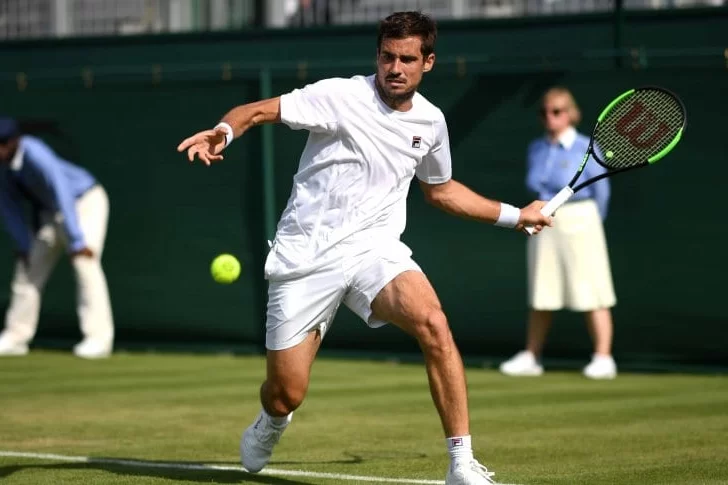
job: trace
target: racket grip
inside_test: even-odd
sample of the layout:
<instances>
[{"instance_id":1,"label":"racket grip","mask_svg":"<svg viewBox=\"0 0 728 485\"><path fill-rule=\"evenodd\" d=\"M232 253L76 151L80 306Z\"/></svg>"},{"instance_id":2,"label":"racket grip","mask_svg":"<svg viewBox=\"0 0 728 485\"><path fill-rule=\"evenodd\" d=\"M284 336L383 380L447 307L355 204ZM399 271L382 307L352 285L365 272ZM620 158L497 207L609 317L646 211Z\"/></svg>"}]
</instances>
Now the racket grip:
<instances>
[{"instance_id":1,"label":"racket grip","mask_svg":"<svg viewBox=\"0 0 728 485\"><path fill-rule=\"evenodd\" d=\"M553 215L559 207L569 200L574 193L573 188L566 186L550 200L547 204L542 207L540 211L542 215L549 217ZM529 225L524 227L524 231L531 235L535 232L535 228Z\"/></svg>"}]
</instances>

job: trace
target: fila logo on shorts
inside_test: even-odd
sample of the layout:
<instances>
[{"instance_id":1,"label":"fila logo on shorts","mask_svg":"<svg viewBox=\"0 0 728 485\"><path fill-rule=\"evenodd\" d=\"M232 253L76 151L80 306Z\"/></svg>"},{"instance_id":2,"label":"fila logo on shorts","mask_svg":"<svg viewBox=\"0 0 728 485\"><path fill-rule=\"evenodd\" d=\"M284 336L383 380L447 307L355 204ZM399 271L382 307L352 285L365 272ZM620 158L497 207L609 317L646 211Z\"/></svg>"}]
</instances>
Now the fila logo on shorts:
<instances>
[{"instance_id":1,"label":"fila logo on shorts","mask_svg":"<svg viewBox=\"0 0 728 485\"><path fill-rule=\"evenodd\" d=\"M412 148L420 148L421 144L421 137L419 136L413 136L412 141Z\"/></svg>"}]
</instances>

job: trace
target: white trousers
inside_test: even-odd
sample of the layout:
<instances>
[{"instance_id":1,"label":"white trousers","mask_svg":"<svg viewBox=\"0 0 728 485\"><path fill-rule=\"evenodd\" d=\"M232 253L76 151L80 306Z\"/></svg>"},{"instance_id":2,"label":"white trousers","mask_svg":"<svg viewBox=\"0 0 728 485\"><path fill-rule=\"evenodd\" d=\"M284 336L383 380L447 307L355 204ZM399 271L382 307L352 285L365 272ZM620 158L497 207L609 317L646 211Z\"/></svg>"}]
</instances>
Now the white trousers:
<instances>
[{"instance_id":1,"label":"white trousers","mask_svg":"<svg viewBox=\"0 0 728 485\"><path fill-rule=\"evenodd\" d=\"M112 313L106 278L101 265L101 258L106 237L109 209L108 196L103 188L97 185L76 201L76 209L81 230L84 235L87 247L93 251L94 257L74 257L72 262L77 284L77 311L84 339L112 349L114 331ZM41 216L41 227L32 243L27 266L22 262L17 263L11 287L11 297L2 338L11 340L18 344L28 344L35 336L38 324L43 289L60 256L69 245L62 224L62 215L46 213Z\"/></svg>"}]
</instances>

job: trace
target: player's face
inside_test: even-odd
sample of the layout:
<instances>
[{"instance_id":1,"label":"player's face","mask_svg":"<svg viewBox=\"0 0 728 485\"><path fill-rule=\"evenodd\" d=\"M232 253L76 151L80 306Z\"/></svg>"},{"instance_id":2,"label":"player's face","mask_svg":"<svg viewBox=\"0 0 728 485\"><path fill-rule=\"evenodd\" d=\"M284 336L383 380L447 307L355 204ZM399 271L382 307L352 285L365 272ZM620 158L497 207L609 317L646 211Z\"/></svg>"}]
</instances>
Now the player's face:
<instances>
[{"instance_id":1,"label":"player's face","mask_svg":"<svg viewBox=\"0 0 728 485\"><path fill-rule=\"evenodd\" d=\"M377 81L387 103L394 107L410 100L416 91L422 79L424 72L430 71L434 63L435 55L431 54L424 58L421 52L421 45L422 41L420 37L416 36L402 39L384 38L379 49L377 59Z\"/></svg>"},{"instance_id":2,"label":"player's face","mask_svg":"<svg viewBox=\"0 0 728 485\"><path fill-rule=\"evenodd\" d=\"M541 117L546 131L552 134L557 135L563 131L571 125L571 106L567 97L559 95L554 95L546 98L541 110Z\"/></svg>"}]
</instances>

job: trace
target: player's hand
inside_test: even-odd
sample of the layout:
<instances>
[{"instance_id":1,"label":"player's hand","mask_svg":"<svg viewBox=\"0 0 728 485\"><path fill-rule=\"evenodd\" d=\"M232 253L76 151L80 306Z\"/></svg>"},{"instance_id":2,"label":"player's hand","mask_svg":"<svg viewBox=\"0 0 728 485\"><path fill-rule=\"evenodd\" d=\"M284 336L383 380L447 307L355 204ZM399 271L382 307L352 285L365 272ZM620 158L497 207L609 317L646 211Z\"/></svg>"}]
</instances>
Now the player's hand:
<instances>
[{"instance_id":1,"label":"player's hand","mask_svg":"<svg viewBox=\"0 0 728 485\"><path fill-rule=\"evenodd\" d=\"M195 155L202 161L209 166L212 162L222 160L223 156L220 154L225 147L226 143L226 129L219 127L214 129L202 131L186 139L176 148L179 153L187 150L187 155L190 162L194 161Z\"/></svg>"},{"instance_id":2,"label":"player's hand","mask_svg":"<svg viewBox=\"0 0 728 485\"><path fill-rule=\"evenodd\" d=\"M535 230L533 234L536 234L541 231L544 227L553 225L552 217L547 217L540 213L540 209L547 203L544 201L539 201L537 200L522 208L521 211L518 225L516 227L517 230L525 232L524 227L528 225L534 226Z\"/></svg>"},{"instance_id":3,"label":"player's hand","mask_svg":"<svg viewBox=\"0 0 728 485\"><path fill-rule=\"evenodd\" d=\"M72 253L71 255L73 258L80 257L94 258L94 253L90 248L86 247L84 247Z\"/></svg>"}]
</instances>

